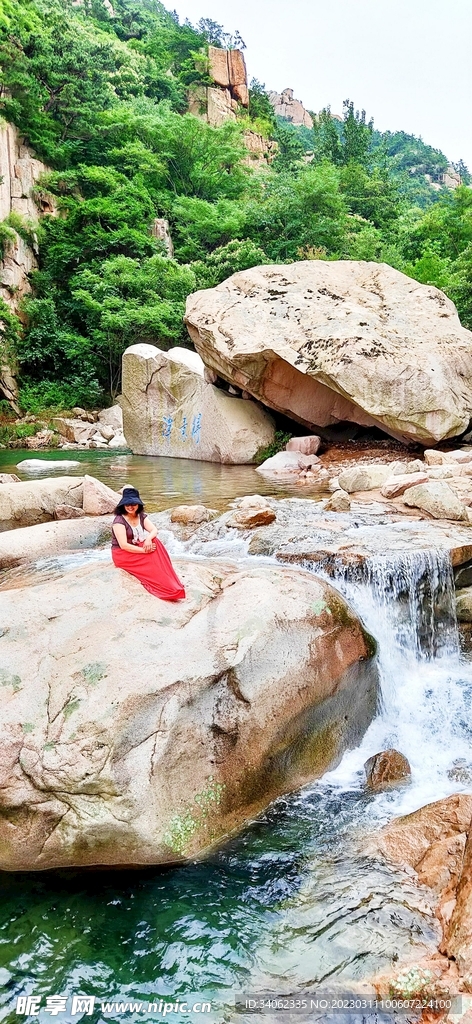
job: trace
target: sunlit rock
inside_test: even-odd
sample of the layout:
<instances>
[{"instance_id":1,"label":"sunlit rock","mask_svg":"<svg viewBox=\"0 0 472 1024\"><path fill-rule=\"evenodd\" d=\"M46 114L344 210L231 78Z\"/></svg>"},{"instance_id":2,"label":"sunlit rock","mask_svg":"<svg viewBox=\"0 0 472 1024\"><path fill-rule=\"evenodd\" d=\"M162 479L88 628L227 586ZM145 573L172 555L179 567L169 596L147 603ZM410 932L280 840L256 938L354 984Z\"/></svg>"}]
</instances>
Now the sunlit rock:
<instances>
[{"instance_id":1,"label":"sunlit rock","mask_svg":"<svg viewBox=\"0 0 472 1024\"><path fill-rule=\"evenodd\" d=\"M104 562L66 573L60 580L0 593L0 619L3 631L0 697L0 869L21 870L104 864L138 865L167 863L195 857L261 811L272 799L317 777L338 762L346 746L356 746L375 713L377 680L373 643L352 611L334 589L310 574L276 567L238 567L221 561L175 562L189 596L176 605L157 600L128 574Z\"/></svg>"},{"instance_id":2,"label":"sunlit rock","mask_svg":"<svg viewBox=\"0 0 472 1024\"><path fill-rule=\"evenodd\" d=\"M225 379L252 394L264 404L313 429L348 420L366 426L378 426L400 440L420 442L426 446L463 433L469 425L472 402L472 333L461 326L454 304L436 288L418 283L388 265L367 262L310 260L281 266L261 266L235 274L214 288L196 292L187 299L186 321L193 343L207 365Z\"/></svg>"},{"instance_id":3,"label":"sunlit rock","mask_svg":"<svg viewBox=\"0 0 472 1024\"><path fill-rule=\"evenodd\" d=\"M186 349L176 348L164 352L151 345L140 344L128 348L123 355L122 403L125 435L129 446L135 454L155 455L233 464L251 463L258 449L267 446L274 437L274 424L269 414L254 402L231 396L205 380L203 362L197 354Z\"/></svg>"}]
</instances>

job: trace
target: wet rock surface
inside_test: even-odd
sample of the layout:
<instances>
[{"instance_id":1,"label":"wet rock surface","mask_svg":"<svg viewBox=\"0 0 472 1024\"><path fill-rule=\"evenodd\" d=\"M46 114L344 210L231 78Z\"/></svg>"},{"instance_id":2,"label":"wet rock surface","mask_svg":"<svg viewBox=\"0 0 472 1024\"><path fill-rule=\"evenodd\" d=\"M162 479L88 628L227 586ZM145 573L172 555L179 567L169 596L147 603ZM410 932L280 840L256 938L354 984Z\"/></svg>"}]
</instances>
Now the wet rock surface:
<instances>
[{"instance_id":1,"label":"wet rock surface","mask_svg":"<svg viewBox=\"0 0 472 1024\"><path fill-rule=\"evenodd\" d=\"M369 758L364 765L366 776L366 786L373 791L379 791L392 788L399 784L405 783L411 776L411 769L407 758L394 748L376 754Z\"/></svg>"},{"instance_id":2,"label":"wet rock surface","mask_svg":"<svg viewBox=\"0 0 472 1024\"><path fill-rule=\"evenodd\" d=\"M267 503L276 514L276 521L248 532L248 554L275 556L283 562L308 563L334 576L338 572L355 573L362 572L372 558L391 557L432 548L450 552L452 563L458 566L472 558L472 532L469 527L458 523L413 520L400 515L385 514L374 505L374 514L367 511L368 505L352 501L350 512L328 512L322 503L308 499L288 498L279 500L268 498ZM232 510L195 529L189 542L190 550L203 553L207 544L227 541L230 536ZM163 529L169 528L170 513L164 512L151 517ZM246 498L234 501L234 507L237 511Z\"/></svg>"}]
</instances>

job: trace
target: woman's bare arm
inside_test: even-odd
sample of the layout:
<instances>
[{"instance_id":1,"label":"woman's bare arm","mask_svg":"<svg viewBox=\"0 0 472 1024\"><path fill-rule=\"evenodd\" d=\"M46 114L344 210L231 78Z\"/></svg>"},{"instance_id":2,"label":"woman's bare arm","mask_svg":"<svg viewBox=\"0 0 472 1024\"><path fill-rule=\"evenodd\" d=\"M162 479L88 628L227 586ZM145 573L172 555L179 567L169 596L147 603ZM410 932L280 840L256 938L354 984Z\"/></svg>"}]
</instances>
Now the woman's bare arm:
<instances>
[{"instance_id":1,"label":"woman's bare arm","mask_svg":"<svg viewBox=\"0 0 472 1024\"><path fill-rule=\"evenodd\" d=\"M136 553L141 550L140 548L135 545L129 544L127 540L127 534L125 526L121 523L113 524L113 531L121 549L129 552Z\"/></svg>"},{"instance_id":2,"label":"woman's bare arm","mask_svg":"<svg viewBox=\"0 0 472 1024\"><path fill-rule=\"evenodd\" d=\"M147 516L143 522L143 526L148 535L145 540L144 544L143 549L146 553L150 553L154 548L153 540L157 535L157 529Z\"/></svg>"}]
</instances>

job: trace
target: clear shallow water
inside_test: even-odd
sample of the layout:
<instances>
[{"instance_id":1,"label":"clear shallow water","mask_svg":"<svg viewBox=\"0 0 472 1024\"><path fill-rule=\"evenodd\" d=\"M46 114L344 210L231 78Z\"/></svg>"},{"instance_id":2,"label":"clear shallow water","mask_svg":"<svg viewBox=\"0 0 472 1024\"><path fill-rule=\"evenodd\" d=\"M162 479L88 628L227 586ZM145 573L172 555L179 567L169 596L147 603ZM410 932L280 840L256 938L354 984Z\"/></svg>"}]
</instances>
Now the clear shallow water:
<instances>
[{"instance_id":1,"label":"clear shallow water","mask_svg":"<svg viewBox=\"0 0 472 1024\"><path fill-rule=\"evenodd\" d=\"M252 466L229 466L190 460L141 456L116 452L111 454L102 450L33 452L17 450L0 450L0 472L15 472L23 481L48 476L55 472L59 475L94 475L116 491L125 484L131 484L138 488L150 512L163 510L181 503L202 503L220 510L225 510L234 498L255 493L263 495L317 497L327 492L305 485L278 484L267 479ZM38 458L51 464L46 472L16 469L19 462ZM80 467L54 471L54 463L65 460L80 461Z\"/></svg>"},{"instance_id":2,"label":"clear shallow water","mask_svg":"<svg viewBox=\"0 0 472 1024\"><path fill-rule=\"evenodd\" d=\"M50 875L0 876L0 1002L7 1018L18 994L29 992L45 995L90 992L100 999L151 1000L166 998L211 999L214 1008L204 1019L217 1022L241 1020L231 1007L238 993L260 991L282 994L316 987L320 982L352 986L378 971L433 947L437 934L425 890L417 889L408 875L391 872L361 851L365 836L385 821L462 788L447 775L456 757L471 762L472 740L468 709L472 692L472 668L459 654L452 596L452 574L446 557L419 551L413 556L377 559L371 563L368 583L348 582L341 575L337 582L378 640L382 689L379 713L358 749L347 753L339 766L318 782L278 802L204 864L192 864L177 871L55 873ZM411 786L378 796L364 794L363 765L369 755L393 745L407 755L414 771ZM83 561L84 555L68 555L55 562L55 571L67 571ZM225 555L245 557L244 543L228 540ZM126 1020L157 1019L155 1014L127 1013ZM342 1020L353 1024L363 1018L354 1016ZM173 1013L172 1021L190 1019ZM122 1019L116 1012L104 1018ZM93 1020L103 1019L98 1008ZM87 557L105 557L96 551Z\"/></svg>"}]
</instances>

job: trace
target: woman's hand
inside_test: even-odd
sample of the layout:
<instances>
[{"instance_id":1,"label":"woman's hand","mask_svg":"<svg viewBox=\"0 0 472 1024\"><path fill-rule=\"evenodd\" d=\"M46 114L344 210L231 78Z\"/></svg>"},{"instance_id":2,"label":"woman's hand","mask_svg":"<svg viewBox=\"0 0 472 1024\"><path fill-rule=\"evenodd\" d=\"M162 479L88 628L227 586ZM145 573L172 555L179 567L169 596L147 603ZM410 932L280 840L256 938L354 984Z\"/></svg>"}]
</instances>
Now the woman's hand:
<instances>
[{"instance_id":1,"label":"woman's hand","mask_svg":"<svg viewBox=\"0 0 472 1024\"><path fill-rule=\"evenodd\" d=\"M151 553L154 549L153 539L151 538L147 538L144 542L142 550L146 553Z\"/></svg>"}]
</instances>

